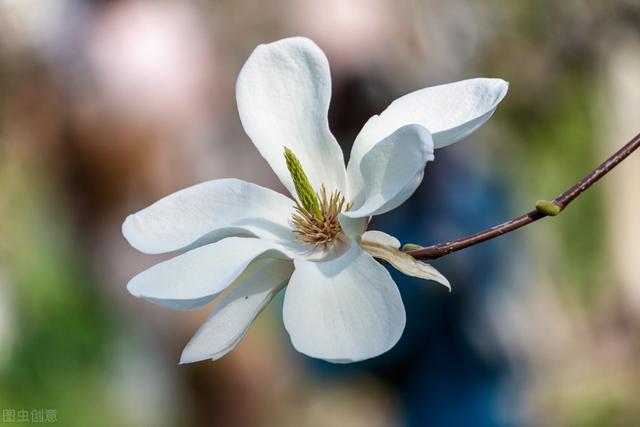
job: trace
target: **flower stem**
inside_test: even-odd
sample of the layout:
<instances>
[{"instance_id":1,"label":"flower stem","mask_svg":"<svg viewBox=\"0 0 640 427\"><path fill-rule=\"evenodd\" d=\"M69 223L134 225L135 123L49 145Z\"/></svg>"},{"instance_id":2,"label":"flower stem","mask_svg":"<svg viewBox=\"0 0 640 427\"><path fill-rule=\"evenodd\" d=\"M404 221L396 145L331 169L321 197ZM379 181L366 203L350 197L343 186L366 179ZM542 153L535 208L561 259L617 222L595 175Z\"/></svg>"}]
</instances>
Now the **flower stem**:
<instances>
[{"instance_id":1,"label":"flower stem","mask_svg":"<svg viewBox=\"0 0 640 427\"><path fill-rule=\"evenodd\" d=\"M441 257L513 231L547 216L555 216L563 210L576 198L624 160L633 152L640 147L640 134L638 134L609 158L572 186L551 201L541 200L536 203L536 209L505 222L474 234L451 241L438 243L433 245L406 252L416 259L433 259Z\"/></svg>"}]
</instances>

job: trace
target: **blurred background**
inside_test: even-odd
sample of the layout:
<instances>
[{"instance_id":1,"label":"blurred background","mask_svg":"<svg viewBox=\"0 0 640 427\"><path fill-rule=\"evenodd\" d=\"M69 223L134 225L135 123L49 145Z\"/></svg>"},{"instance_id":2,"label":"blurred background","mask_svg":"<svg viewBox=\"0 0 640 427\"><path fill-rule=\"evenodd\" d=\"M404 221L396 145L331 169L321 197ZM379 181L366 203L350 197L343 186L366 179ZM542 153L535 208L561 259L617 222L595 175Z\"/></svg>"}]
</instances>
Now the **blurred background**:
<instances>
[{"instance_id":1,"label":"blurred background","mask_svg":"<svg viewBox=\"0 0 640 427\"><path fill-rule=\"evenodd\" d=\"M60 426L297 426L571 426L640 426L640 154L632 156L555 220L546 219L517 232L433 262L452 281L454 291L394 274L407 308L407 327L398 346L380 358L351 365L333 365L295 353L281 324L281 295L259 318L239 346L220 361L178 366L180 351L212 308L173 313L127 294L127 279L160 259L135 252L120 235L123 217L178 189L209 179L237 177L279 190L284 190L243 132L236 111L234 83L241 66L256 45L292 35L310 36L326 52L334 74L330 124L346 153L364 122L400 95L426 86L479 76L506 78L511 90L490 122L466 141L438 151L421 187L404 207L375 220L373 226L409 242L428 244L461 236L495 224L531 208L536 199L554 197L640 131L640 5L639 1L379 0L190 0L0 0L0 414L9 423L11 411L52 410Z\"/></svg>"}]
</instances>

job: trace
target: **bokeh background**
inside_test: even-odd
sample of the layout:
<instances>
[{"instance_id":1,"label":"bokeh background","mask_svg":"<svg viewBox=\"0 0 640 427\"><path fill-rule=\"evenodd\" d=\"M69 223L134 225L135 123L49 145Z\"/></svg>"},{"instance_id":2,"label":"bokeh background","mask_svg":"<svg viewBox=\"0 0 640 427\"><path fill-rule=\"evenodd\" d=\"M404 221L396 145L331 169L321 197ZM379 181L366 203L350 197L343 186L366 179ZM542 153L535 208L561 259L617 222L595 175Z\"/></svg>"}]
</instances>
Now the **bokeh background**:
<instances>
[{"instance_id":1,"label":"bokeh background","mask_svg":"<svg viewBox=\"0 0 640 427\"><path fill-rule=\"evenodd\" d=\"M546 219L517 232L433 262L452 282L454 291L394 274L407 308L407 329L398 345L382 357L353 365L332 365L295 353L281 324L281 296L260 317L241 344L221 361L178 366L180 351L211 308L175 313L129 296L125 286L131 276L160 260L129 248L119 230L124 217L171 192L207 179L237 177L281 190L279 182L242 131L236 109L233 84L242 64L256 45L292 35L308 35L324 49L332 66L334 92L330 114L331 127L346 151L365 120L400 95L430 85L479 76L500 77L510 81L510 92L488 124L463 142L438 151L419 190L403 208L376 219L373 227L398 236L402 241L428 244L474 232L530 209L537 198L552 198L640 131L640 3L636 0L482 0L478 1L340 0L146 0L0 0L0 409L54 409L59 425L70 426L379 427L388 426L638 426L640 421L640 157L636 153L556 219Z\"/></svg>"}]
</instances>

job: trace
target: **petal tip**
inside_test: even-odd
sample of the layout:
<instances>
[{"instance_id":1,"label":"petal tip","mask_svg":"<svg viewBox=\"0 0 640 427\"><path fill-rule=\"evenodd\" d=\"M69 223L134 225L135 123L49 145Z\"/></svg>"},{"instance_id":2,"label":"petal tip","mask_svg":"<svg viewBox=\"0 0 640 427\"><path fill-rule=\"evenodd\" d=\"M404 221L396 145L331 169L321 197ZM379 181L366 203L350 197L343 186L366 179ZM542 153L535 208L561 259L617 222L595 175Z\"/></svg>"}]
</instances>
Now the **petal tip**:
<instances>
[{"instance_id":1,"label":"petal tip","mask_svg":"<svg viewBox=\"0 0 640 427\"><path fill-rule=\"evenodd\" d=\"M500 86L502 91L501 95L499 99L501 100L506 94L508 92L509 86L509 81L499 78L494 79L497 80L499 85Z\"/></svg>"},{"instance_id":2,"label":"petal tip","mask_svg":"<svg viewBox=\"0 0 640 427\"><path fill-rule=\"evenodd\" d=\"M489 82L493 85L495 92L495 99L492 105L492 109L495 109L499 103L503 100L507 93L509 88L509 81L505 80L501 78L482 78L483 81Z\"/></svg>"},{"instance_id":3,"label":"petal tip","mask_svg":"<svg viewBox=\"0 0 640 427\"><path fill-rule=\"evenodd\" d=\"M141 232L140 221L136 213L127 216L124 221L121 227L121 231L123 236L130 246L139 251L146 254L155 254L159 252L152 249L152 248L145 244L145 239L143 233Z\"/></svg>"},{"instance_id":4,"label":"petal tip","mask_svg":"<svg viewBox=\"0 0 640 427\"><path fill-rule=\"evenodd\" d=\"M290 44L305 45L306 47L319 48L319 46L311 39L307 37L303 36L290 36L273 42L268 44Z\"/></svg>"},{"instance_id":5,"label":"petal tip","mask_svg":"<svg viewBox=\"0 0 640 427\"><path fill-rule=\"evenodd\" d=\"M442 285L446 287L451 294L452 288L451 284L447 278L435 268L429 264L424 263L422 262L418 262L421 264L430 269L430 277L424 277L427 279Z\"/></svg>"},{"instance_id":6,"label":"petal tip","mask_svg":"<svg viewBox=\"0 0 640 427\"><path fill-rule=\"evenodd\" d=\"M137 283L136 279L137 275L131 279L129 281L126 286L128 292L133 296L138 298L142 298L143 297L141 292L140 289L137 289Z\"/></svg>"},{"instance_id":7,"label":"petal tip","mask_svg":"<svg viewBox=\"0 0 640 427\"><path fill-rule=\"evenodd\" d=\"M192 347L191 345L192 341L190 341L185 347L182 352L180 356L179 365L184 365L198 362L213 358L212 355L208 354L197 353L192 351ZM212 360L216 360L214 357Z\"/></svg>"},{"instance_id":8,"label":"petal tip","mask_svg":"<svg viewBox=\"0 0 640 427\"><path fill-rule=\"evenodd\" d=\"M135 232L133 224L133 218L134 214L129 214L122 223L121 230L123 237L127 240L129 244L133 246L132 241L133 236Z\"/></svg>"},{"instance_id":9,"label":"petal tip","mask_svg":"<svg viewBox=\"0 0 640 427\"><path fill-rule=\"evenodd\" d=\"M187 354L186 349L182 352L178 364L183 365L193 363L204 359L199 359L194 357L191 355Z\"/></svg>"}]
</instances>

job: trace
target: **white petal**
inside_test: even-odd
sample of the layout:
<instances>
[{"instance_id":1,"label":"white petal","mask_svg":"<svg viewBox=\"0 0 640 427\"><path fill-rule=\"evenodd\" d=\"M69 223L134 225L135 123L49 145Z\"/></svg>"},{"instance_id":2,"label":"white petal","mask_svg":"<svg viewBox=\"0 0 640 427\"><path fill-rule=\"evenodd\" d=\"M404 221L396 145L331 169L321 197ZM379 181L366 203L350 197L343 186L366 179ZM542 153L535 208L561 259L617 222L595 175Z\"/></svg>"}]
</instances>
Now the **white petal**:
<instances>
[{"instance_id":1,"label":"white petal","mask_svg":"<svg viewBox=\"0 0 640 427\"><path fill-rule=\"evenodd\" d=\"M348 236L350 240L356 242L356 243L360 241L362 233L365 232L367 226L369 222L369 217L355 218L351 218L343 215L339 215L339 220L341 227L344 233Z\"/></svg>"},{"instance_id":2,"label":"white petal","mask_svg":"<svg viewBox=\"0 0 640 427\"><path fill-rule=\"evenodd\" d=\"M351 152L350 162L358 162L375 144L402 126L413 123L422 125L428 129L433 136L435 148L440 148L461 140L473 132L489 119L508 90L508 83L502 79L476 78L422 89L408 94L397 99L383 112L370 118L357 137Z\"/></svg>"},{"instance_id":3,"label":"white petal","mask_svg":"<svg viewBox=\"0 0 640 427\"><path fill-rule=\"evenodd\" d=\"M127 217L122 227L122 232L132 246L145 253L162 253L210 243L231 235L254 236L273 241L292 241L295 237L291 230L290 220L293 210L294 202L287 197L272 190L250 183L235 179L222 179L202 183L182 190L165 197L148 207Z\"/></svg>"},{"instance_id":4,"label":"white petal","mask_svg":"<svg viewBox=\"0 0 640 427\"><path fill-rule=\"evenodd\" d=\"M188 309L198 307L208 303L240 276L250 262L259 257L287 259L279 245L269 242L253 238L230 237L209 245L202 246L158 264L140 273L129 281L127 288L132 295L144 298L161 305L176 309Z\"/></svg>"},{"instance_id":5,"label":"white petal","mask_svg":"<svg viewBox=\"0 0 640 427\"><path fill-rule=\"evenodd\" d=\"M329 128L327 117L331 93L331 81L328 61L321 49L309 39L297 37L284 39L273 43L258 46L247 60L238 77L236 89L238 108L243 127L259 151L294 197L296 193L284 159L284 146L290 148L299 159L312 185L317 192L324 183L328 191L339 190L345 194L346 181L343 154Z\"/></svg>"},{"instance_id":6,"label":"white petal","mask_svg":"<svg viewBox=\"0 0 640 427\"><path fill-rule=\"evenodd\" d=\"M433 160L433 142L430 134L425 128L419 125L408 125L399 129L374 146L361 160L358 171L350 162L348 173L350 190L354 206L350 211L343 213L340 217L355 218L361 218L384 213L397 207L410 197L421 182L427 161Z\"/></svg>"},{"instance_id":7,"label":"white petal","mask_svg":"<svg viewBox=\"0 0 640 427\"><path fill-rule=\"evenodd\" d=\"M342 363L359 361L380 355L394 346L399 339L405 326L405 311L398 289L386 269L354 244L346 254L327 262L295 261L295 270L286 289L283 311L284 324L296 349L309 356Z\"/></svg>"},{"instance_id":8,"label":"white petal","mask_svg":"<svg viewBox=\"0 0 640 427\"><path fill-rule=\"evenodd\" d=\"M262 259L252 262L248 267L234 283L235 288L219 302L207 320L199 329L186 346L182 354L180 363L190 363L207 359L217 360L233 349L241 340L254 320L272 299L286 284L293 271L293 262L269 259Z\"/></svg>"}]
</instances>

